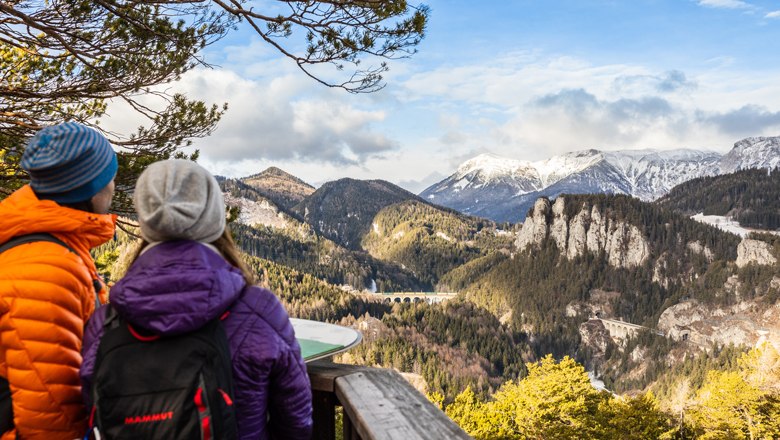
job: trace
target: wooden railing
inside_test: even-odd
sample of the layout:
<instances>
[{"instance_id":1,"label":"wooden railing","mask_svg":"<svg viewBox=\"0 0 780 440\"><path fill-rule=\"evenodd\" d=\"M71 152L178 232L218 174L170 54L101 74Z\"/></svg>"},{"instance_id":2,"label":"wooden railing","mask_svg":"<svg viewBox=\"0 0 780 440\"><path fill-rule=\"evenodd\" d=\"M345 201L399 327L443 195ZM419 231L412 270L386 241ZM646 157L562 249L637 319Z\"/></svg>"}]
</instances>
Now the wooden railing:
<instances>
[{"instance_id":1,"label":"wooden railing","mask_svg":"<svg viewBox=\"0 0 780 440\"><path fill-rule=\"evenodd\" d=\"M414 388L398 373L392 370L345 365L322 361L318 361L307 365L314 398L314 440L334 440L336 433L336 408L340 405L343 409L343 440L454 440L471 438L439 409Z\"/></svg>"}]
</instances>

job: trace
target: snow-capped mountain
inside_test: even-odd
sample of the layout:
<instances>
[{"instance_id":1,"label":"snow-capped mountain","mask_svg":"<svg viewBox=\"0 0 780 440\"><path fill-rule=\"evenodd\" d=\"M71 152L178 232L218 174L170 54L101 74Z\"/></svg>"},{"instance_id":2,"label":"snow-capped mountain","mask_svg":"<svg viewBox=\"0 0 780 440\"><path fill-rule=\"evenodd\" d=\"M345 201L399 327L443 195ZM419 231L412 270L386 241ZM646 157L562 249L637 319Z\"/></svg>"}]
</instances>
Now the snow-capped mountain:
<instances>
[{"instance_id":1,"label":"snow-capped mountain","mask_svg":"<svg viewBox=\"0 0 780 440\"><path fill-rule=\"evenodd\" d=\"M643 150L627 150L629 151L611 152L605 153L606 161L614 166L629 185L629 189L621 192L629 194L646 201L653 200L665 194L675 186L683 182L706 175L717 174L721 155L713 152L692 150L673 150L665 151Z\"/></svg>"},{"instance_id":2,"label":"snow-capped mountain","mask_svg":"<svg viewBox=\"0 0 780 440\"><path fill-rule=\"evenodd\" d=\"M535 162L509 159L490 154L481 155L463 163L453 175L423 191L420 196L433 203L498 221L522 221L535 200L540 196L554 197L563 193L613 193L628 194L647 201L660 197L679 184L697 177L727 173L740 169L757 167L770 168L780 166L780 137L770 138L749 138L738 142L726 156L715 152L683 149L673 150L633 150L615 151L585 150L566 154Z\"/></svg>"},{"instance_id":3,"label":"snow-capped mountain","mask_svg":"<svg viewBox=\"0 0 780 440\"><path fill-rule=\"evenodd\" d=\"M780 137L752 137L740 141L735 144L733 149L722 158L721 163L721 174L730 173L738 170L752 168L769 168L773 169L780 166Z\"/></svg>"},{"instance_id":4,"label":"snow-capped mountain","mask_svg":"<svg viewBox=\"0 0 780 440\"><path fill-rule=\"evenodd\" d=\"M530 162L512 160L489 154L484 154L463 163L453 175L425 190L421 195L438 204L448 206L446 201L462 199L474 201L478 204L480 199L508 199L520 194L524 194L538 190L545 187L539 173ZM454 209L462 210L458 206Z\"/></svg>"}]
</instances>

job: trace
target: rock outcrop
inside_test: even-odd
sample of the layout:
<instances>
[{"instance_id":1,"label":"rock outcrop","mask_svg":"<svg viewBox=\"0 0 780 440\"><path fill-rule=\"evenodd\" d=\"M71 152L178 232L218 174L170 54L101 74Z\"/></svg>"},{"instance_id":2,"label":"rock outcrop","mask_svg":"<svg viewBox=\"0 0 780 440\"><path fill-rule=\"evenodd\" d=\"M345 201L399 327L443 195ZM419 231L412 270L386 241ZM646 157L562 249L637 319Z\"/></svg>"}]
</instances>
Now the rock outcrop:
<instances>
[{"instance_id":1,"label":"rock outcrop","mask_svg":"<svg viewBox=\"0 0 780 440\"><path fill-rule=\"evenodd\" d=\"M777 264L777 259L772 253L771 245L762 241L750 239L744 239L739 245L737 251L737 258L736 263L738 267L742 268L750 264L765 265L772 265Z\"/></svg>"},{"instance_id":2,"label":"rock outcrop","mask_svg":"<svg viewBox=\"0 0 780 440\"><path fill-rule=\"evenodd\" d=\"M587 301L573 301L567 305L565 313L567 317L575 317L577 316L590 318L615 317L615 303L621 296L620 292L614 291L608 291L600 289L591 290Z\"/></svg>"},{"instance_id":3,"label":"rock outcrop","mask_svg":"<svg viewBox=\"0 0 780 440\"><path fill-rule=\"evenodd\" d=\"M539 244L547 237L548 229L548 222L547 218L550 212L551 206L549 200L540 197L535 203L534 207L527 217L518 235L516 242L517 248L522 249L526 248L529 244Z\"/></svg>"},{"instance_id":4,"label":"rock outcrop","mask_svg":"<svg viewBox=\"0 0 780 440\"><path fill-rule=\"evenodd\" d=\"M706 246L701 244L698 240L694 242L689 242L687 245L688 250L696 254L704 256L708 262L712 262L714 259L714 254L711 249Z\"/></svg>"},{"instance_id":5,"label":"rock outcrop","mask_svg":"<svg viewBox=\"0 0 780 440\"><path fill-rule=\"evenodd\" d=\"M240 212L237 222L251 226L256 226L261 225L281 229L289 226L290 222L285 214L278 209L274 204L266 200L255 201L242 197L235 197L228 193L224 193L224 197L226 205L240 208Z\"/></svg>"},{"instance_id":6,"label":"rock outcrop","mask_svg":"<svg viewBox=\"0 0 780 440\"><path fill-rule=\"evenodd\" d=\"M753 346L766 340L777 343L780 348L780 304L768 306L758 302L744 301L728 307L707 306L695 300L690 300L672 306L663 311L658 322L658 329L662 331L669 337L676 340L687 340L705 349L714 343L725 345L731 344Z\"/></svg>"},{"instance_id":7,"label":"rock outcrop","mask_svg":"<svg viewBox=\"0 0 780 440\"><path fill-rule=\"evenodd\" d=\"M641 266L650 256L649 244L638 227L626 222L613 219L603 213L599 206L584 206L570 219L566 213L566 200L562 195L552 204L545 198L538 199L519 233L515 244L520 251L530 246L539 246L547 237L554 241L563 255L570 260L587 252L597 254L603 251L607 257L609 264L615 267L626 268Z\"/></svg>"},{"instance_id":8,"label":"rock outcrop","mask_svg":"<svg viewBox=\"0 0 780 440\"><path fill-rule=\"evenodd\" d=\"M593 369L598 366L603 364L608 349L617 347L617 346L600 320L596 319L592 319L580 324L579 331L581 338L581 347L588 351L588 365L585 366L589 369Z\"/></svg>"}]
</instances>

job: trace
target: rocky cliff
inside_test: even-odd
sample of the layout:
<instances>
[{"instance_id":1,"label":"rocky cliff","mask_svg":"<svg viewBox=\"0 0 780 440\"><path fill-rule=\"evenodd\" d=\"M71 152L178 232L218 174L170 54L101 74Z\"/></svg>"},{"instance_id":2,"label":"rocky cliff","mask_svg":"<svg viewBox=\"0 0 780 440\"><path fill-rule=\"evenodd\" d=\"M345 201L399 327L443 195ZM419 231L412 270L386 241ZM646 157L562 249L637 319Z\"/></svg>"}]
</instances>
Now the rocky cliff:
<instances>
[{"instance_id":1,"label":"rocky cliff","mask_svg":"<svg viewBox=\"0 0 780 440\"><path fill-rule=\"evenodd\" d=\"M772 253L772 248L770 244L762 241L750 239L743 239L740 243L737 249L737 258L736 263L738 267L742 268L750 264L765 265L773 265L777 263L777 259Z\"/></svg>"},{"instance_id":2,"label":"rocky cliff","mask_svg":"<svg viewBox=\"0 0 780 440\"><path fill-rule=\"evenodd\" d=\"M226 192L224 195L226 205L240 208L240 213L237 221L248 226L256 226L261 225L280 229L290 226L292 222L290 218L276 207L273 203L266 200L252 200L242 197L236 197Z\"/></svg>"},{"instance_id":3,"label":"rocky cliff","mask_svg":"<svg viewBox=\"0 0 780 440\"><path fill-rule=\"evenodd\" d=\"M754 301L742 301L731 306L720 307L701 303L695 300L690 300L675 305L665 310L659 318L658 327L666 335L676 340L686 340L703 348L708 348L714 343L725 345L731 344L753 346L767 340L780 347L780 304L768 305ZM776 279L775 283L780 287L780 279Z\"/></svg>"},{"instance_id":4,"label":"rocky cliff","mask_svg":"<svg viewBox=\"0 0 780 440\"><path fill-rule=\"evenodd\" d=\"M566 197L560 195L552 205L546 197L538 199L518 234L516 245L517 249L523 250L530 246L539 246L547 238L554 240L562 254L571 259L589 252L596 254L604 252L611 266L625 268L641 266L650 257L650 249L647 241L640 230L634 225L611 218L601 207L595 205L591 207L585 204L574 216L567 215Z\"/></svg>"},{"instance_id":5,"label":"rocky cliff","mask_svg":"<svg viewBox=\"0 0 780 440\"><path fill-rule=\"evenodd\" d=\"M616 349L617 345L613 340L601 321L598 319L591 319L579 325L579 331L581 339L580 349L588 351L588 359L586 367L591 370L596 369L602 365L609 349Z\"/></svg>"}]
</instances>

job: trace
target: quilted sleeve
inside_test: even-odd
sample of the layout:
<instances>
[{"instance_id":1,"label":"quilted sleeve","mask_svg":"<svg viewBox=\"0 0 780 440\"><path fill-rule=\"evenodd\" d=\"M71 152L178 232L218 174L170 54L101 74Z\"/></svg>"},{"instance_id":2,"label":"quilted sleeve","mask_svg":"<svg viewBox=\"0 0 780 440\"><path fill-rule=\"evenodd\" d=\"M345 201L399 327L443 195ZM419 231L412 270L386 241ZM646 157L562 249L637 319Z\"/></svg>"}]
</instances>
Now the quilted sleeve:
<instances>
[{"instance_id":1,"label":"quilted sleeve","mask_svg":"<svg viewBox=\"0 0 780 440\"><path fill-rule=\"evenodd\" d=\"M106 316L107 306L103 306L96 311L88 321L85 331L82 350L83 360L80 370L80 376L82 387L82 396L88 413L90 413L92 404L91 390L92 380L99 343L103 333L103 328Z\"/></svg>"},{"instance_id":2,"label":"quilted sleeve","mask_svg":"<svg viewBox=\"0 0 780 440\"><path fill-rule=\"evenodd\" d=\"M313 426L312 411L312 396L311 387L306 367L301 355L300 347L294 336L294 331L288 316L281 303L277 299L270 307L269 313L275 323L276 330L281 340L279 355L274 364L271 373L269 396L269 430L274 438L296 439L307 440L311 437Z\"/></svg>"},{"instance_id":3,"label":"quilted sleeve","mask_svg":"<svg viewBox=\"0 0 780 440\"><path fill-rule=\"evenodd\" d=\"M81 360L81 343L86 316L84 304L94 296L88 271L79 258L60 246L49 243L35 243L8 250L0 259L0 294L8 309L0 320L0 337L2 344L4 366L11 389L15 424L20 438L77 438L83 435L86 424L86 416L82 399L79 375Z\"/></svg>"}]
</instances>

